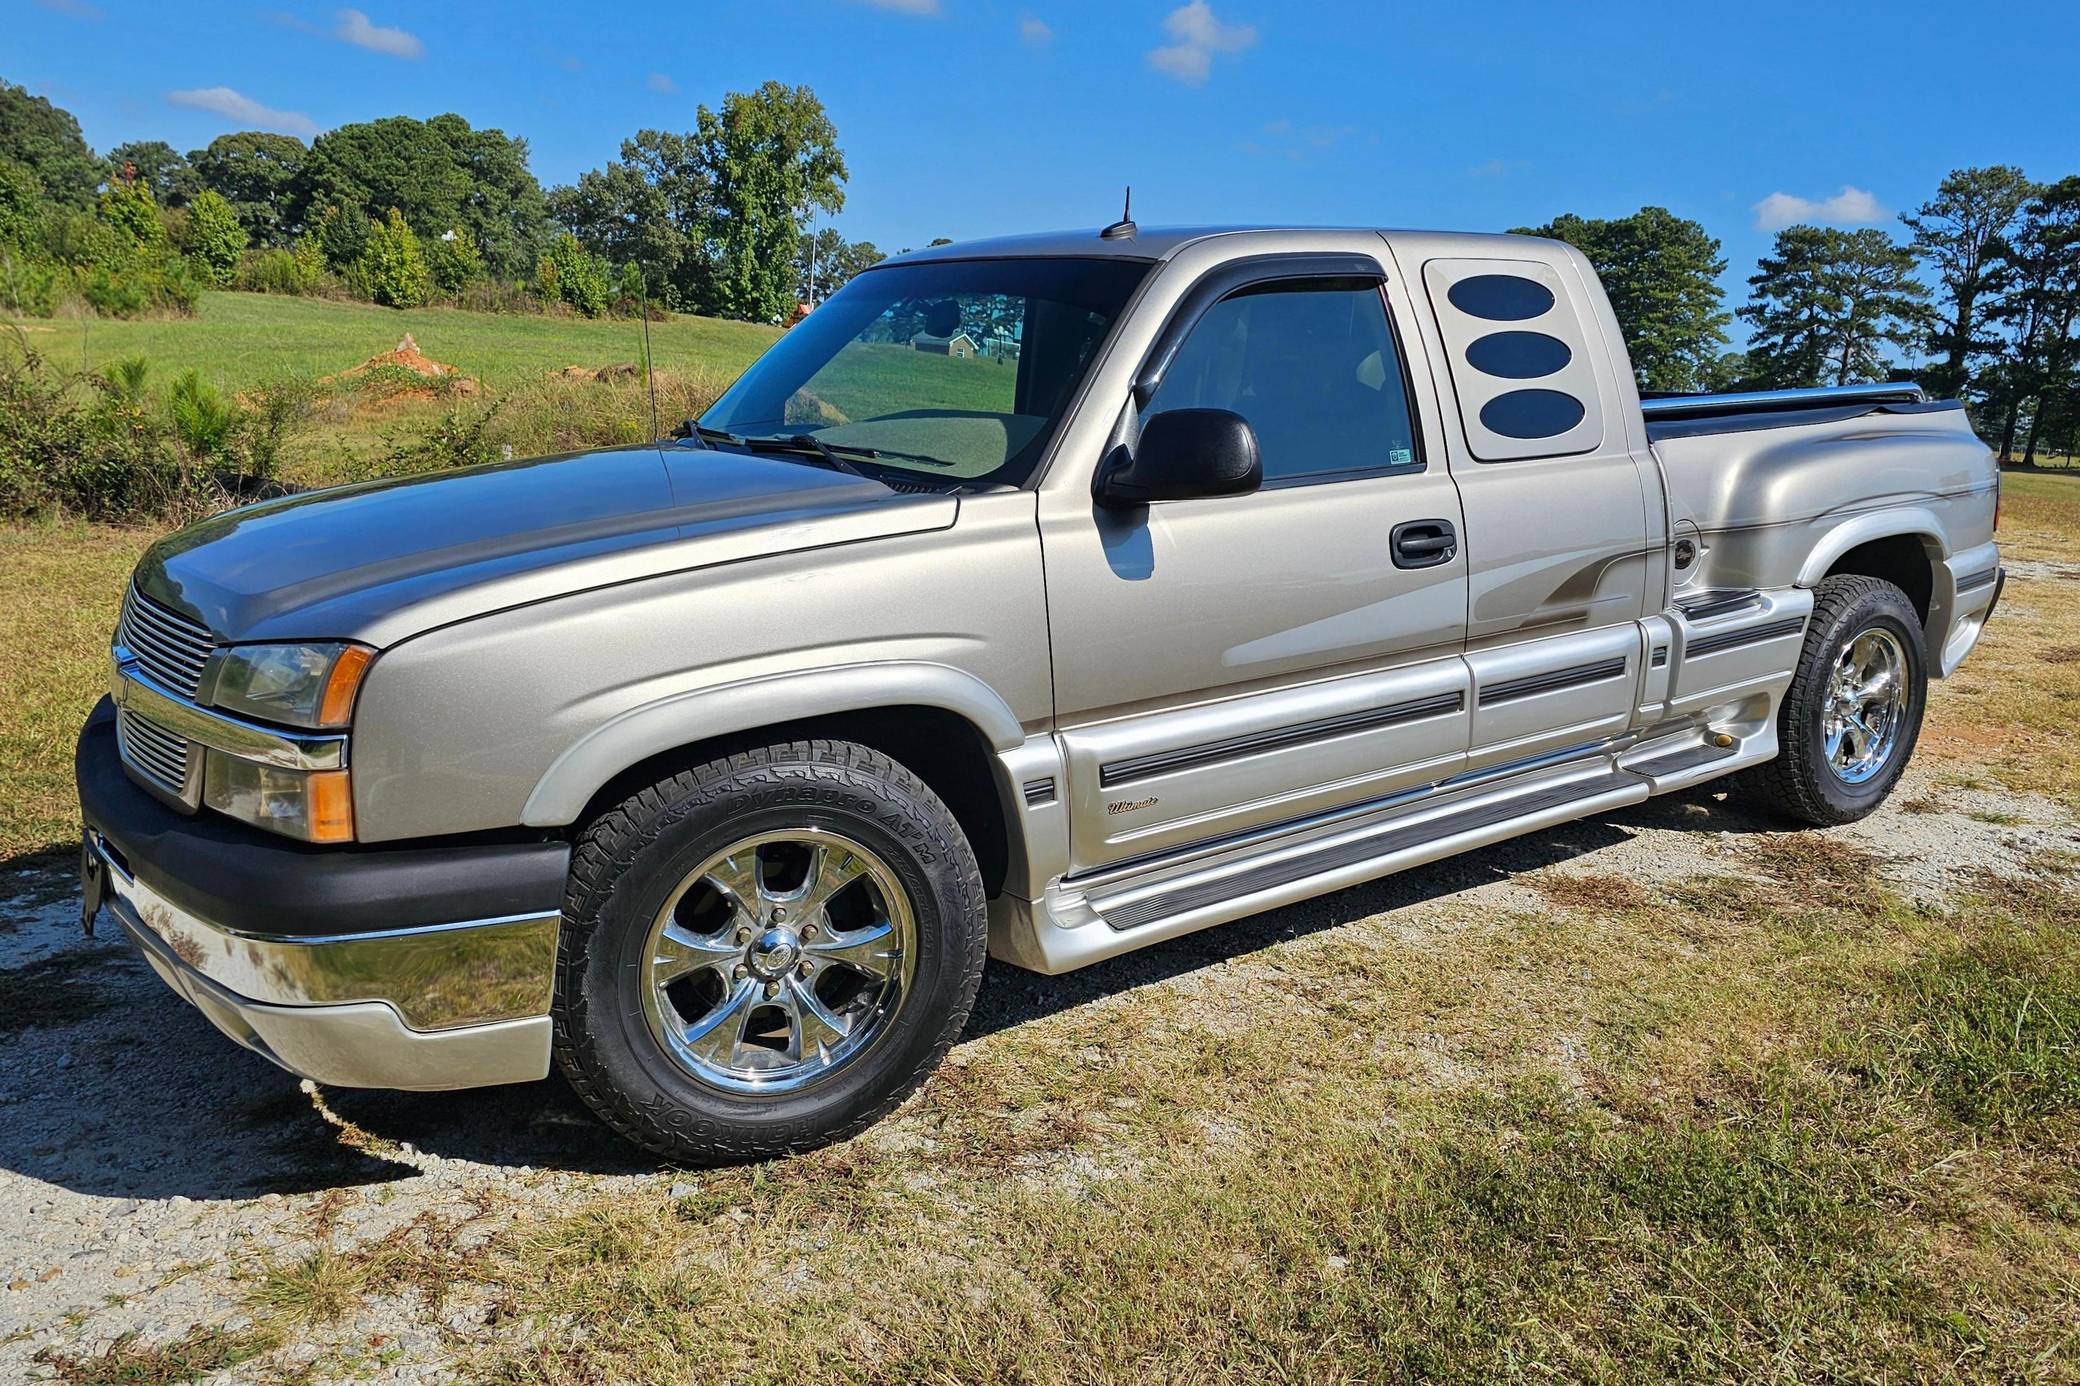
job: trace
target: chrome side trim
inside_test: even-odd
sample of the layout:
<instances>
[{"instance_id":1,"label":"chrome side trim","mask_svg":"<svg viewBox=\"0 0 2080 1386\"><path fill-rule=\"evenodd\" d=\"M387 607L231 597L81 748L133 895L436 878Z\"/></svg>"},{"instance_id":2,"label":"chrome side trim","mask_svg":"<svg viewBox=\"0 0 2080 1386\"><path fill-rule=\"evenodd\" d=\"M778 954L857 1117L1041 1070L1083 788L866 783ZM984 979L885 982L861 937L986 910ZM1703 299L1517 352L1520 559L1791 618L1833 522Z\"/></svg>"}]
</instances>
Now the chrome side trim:
<instances>
[{"instance_id":1,"label":"chrome side trim","mask_svg":"<svg viewBox=\"0 0 2080 1386\"><path fill-rule=\"evenodd\" d=\"M153 935L185 967L250 1003L291 1007L373 1002L390 1009L409 1030L428 1032L547 1014L552 997L560 914L528 915L454 922L374 933L301 937L265 935L235 931L197 917L124 869L99 833L89 833L89 845L107 872L109 902L119 917Z\"/></svg>"},{"instance_id":2,"label":"chrome side trim","mask_svg":"<svg viewBox=\"0 0 2080 1386\"><path fill-rule=\"evenodd\" d=\"M332 770L346 767L348 738L339 734L306 733L263 725L197 706L153 679L124 646L114 648L115 667L110 691L114 702L174 734L206 747L253 761L299 770Z\"/></svg>"}]
</instances>

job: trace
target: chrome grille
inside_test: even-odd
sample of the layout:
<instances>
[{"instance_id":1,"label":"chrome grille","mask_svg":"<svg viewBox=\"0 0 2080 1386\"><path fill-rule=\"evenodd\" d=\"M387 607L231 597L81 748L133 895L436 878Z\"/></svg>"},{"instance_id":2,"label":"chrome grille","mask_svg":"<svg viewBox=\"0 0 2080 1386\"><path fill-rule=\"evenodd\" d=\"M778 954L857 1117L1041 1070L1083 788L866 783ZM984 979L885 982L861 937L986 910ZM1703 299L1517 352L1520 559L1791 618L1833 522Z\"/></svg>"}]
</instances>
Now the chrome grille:
<instances>
[{"instance_id":1,"label":"chrome grille","mask_svg":"<svg viewBox=\"0 0 2080 1386\"><path fill-rule=\"evenodd\" d=\"M185 800L195 750L191 742L126 709L118 709L117 720L119 750L126 764L144 778L168 794Z\"/></svg>"},{"instance_id":2,"label":"chrome grille","mask_svg":"<svg viewBox=\"0 0 2080 1386\"><path fill-rule=\"evenodd\" d=\"M172 691L189 698L195 697L214 642L207 628L188 617L150 600L133 589L126 597L116 639L135 656L146 675Z\"/></svg>"}]
</instances>

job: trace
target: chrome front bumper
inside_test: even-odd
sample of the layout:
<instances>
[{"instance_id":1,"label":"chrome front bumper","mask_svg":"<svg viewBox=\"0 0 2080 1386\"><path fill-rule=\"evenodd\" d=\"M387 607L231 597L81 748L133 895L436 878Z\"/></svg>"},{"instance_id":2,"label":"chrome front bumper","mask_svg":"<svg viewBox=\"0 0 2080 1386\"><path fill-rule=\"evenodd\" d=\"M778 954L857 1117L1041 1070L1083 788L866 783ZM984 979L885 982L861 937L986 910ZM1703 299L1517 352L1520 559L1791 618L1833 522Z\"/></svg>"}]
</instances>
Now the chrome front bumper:
<instances>
[{"instance_id":1,"label":"chrome front bumper","mask_svg":"<svg viewBox=\"0 0 2080 1386\"><path fill-rule=\"evenodd\" d=\"M235 931L198 918L136 877L101 832L88 830L86 859L101 878L100 898L163 979L229 1037L294 1073L335 1086L440 1090L539 1080L550 1064L551 1002L560 916L554 913L468 921L370 933L295 938Z\"/></svg>"}]
</instances>

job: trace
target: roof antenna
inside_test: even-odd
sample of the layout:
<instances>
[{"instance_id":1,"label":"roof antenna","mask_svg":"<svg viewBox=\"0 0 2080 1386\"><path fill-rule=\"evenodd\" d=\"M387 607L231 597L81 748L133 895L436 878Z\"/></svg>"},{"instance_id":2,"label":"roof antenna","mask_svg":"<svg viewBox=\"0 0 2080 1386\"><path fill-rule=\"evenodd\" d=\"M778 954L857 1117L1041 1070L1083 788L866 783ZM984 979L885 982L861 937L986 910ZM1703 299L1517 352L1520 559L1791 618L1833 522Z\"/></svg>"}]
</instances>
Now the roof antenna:
<instances>
[{"instance_id":1,"label":"roof antenna","mask_svg":"<svg viewBox=\"0 0 2080 1386\"><path fill-rule=\"evenodd\" d=\"M662 438L659 426L656 369L651 343L650 310L647 295L647 270L639 274L640 294L639 310L642 316L642 340L643 362L648 390L653 444Z\"/></svg>"},{"instance_id":2,"label":"roof antenna","mask_svg":"<svg viewBox=\"0 0 2080 1386\"><path fill-rule=\"evenodd\" d=\"M1133 239L1138 229L1135 222L1131 219L1131 186L1128 184L1121 219L1103 229L1100 233L1102 239Z\"/></svg>"}]
</instances>

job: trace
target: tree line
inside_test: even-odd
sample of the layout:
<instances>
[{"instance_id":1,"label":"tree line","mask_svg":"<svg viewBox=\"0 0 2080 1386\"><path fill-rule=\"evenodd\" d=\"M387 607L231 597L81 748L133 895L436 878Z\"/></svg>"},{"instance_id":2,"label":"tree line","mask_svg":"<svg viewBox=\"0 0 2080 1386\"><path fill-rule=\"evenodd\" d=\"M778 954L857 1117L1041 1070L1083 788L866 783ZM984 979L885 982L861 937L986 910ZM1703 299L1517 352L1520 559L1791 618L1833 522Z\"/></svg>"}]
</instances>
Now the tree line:
<instances>
[{"instance_id":1,"label":"tree line","mask_svg":"<svg viewBox=\"0 0 2080 1386\"><path fill-rule=\"evenodd\" d=\"M757 321L783 321L883 257L877 247L811 224L843 209L848 171L833 122L810 88L771 82L697 109L691 131L640 130L600 167L546 191L529 168L527 142L448 113L423 120L399 116L340 126L309 141L261 131L228 133L185 155L163 141L135 141L95 154L68 111L0 81L0 308L48 313L69 293L99 312L184 311L209 284L281 292L339 292L403 307L436 299L509 309L558 303L589 315L651 306ZM2080 176L2042 184L2006 165L1951 171L1928 201L1900 218L1903 233L1795 224L1778 232L1737 309L1725 305L1721 243L1699 223L1654 206L1611 220L1567 214L1525 230L1576 244L1602 275L1644 389L1659 392L1842 384L1915 375L1935 393L1963 397L2004 456L2080 451ZM1745 351L1727 350L1736 317L1749 329Z\"/></svg>"},{"instance_id":2,"label":"tree line","mask_svg":"<svg viewBox=\"0 0 2080 1386\"><path fill-rule=\"evenodd\" d=\"M132 141L96 154L71 114L20 87L0 81L0 307L45 314L70 293L102 313L186 308L205 285L282 292L341 292L401 307L444 299L518 308L528 295L592 315L645 304L758 321L784 320L813 283L818 298L882 255L873 246L806 229L812 216L841 209L847 172L834 125L810 88L771 82L697 109L691 132L642 131L622 145L621 157L567 185L545 190L530 169L526 141L446 113L427 120L398 116L340 126L310 141L258 130L226 134L185 155L163 140Z\"/></svg>"},{"instance_id":3,"label":"tree line","mask_svg":"<svg viewBox=\"0 0 2080 1386\"><path fill-rule=\"evenodd\" d=\"M1562 239L1582 250L1602 277L1629 346L1641 389L1656 392L1787 388L1915 378L1934 395L1966 399L1982 432L2005 458L2080 453L2080 176L2038 184L2013 166L1952 170L1925 203L1900 217L1903 238L1880 228L1785 227L1749 279L1747 300L1729 313L1717 279L1727 268L1718 241L1700 224L1654 206L1607 221L1567 214L1523 232ZM1737 315L1750 329L1746 351L1729 351L1727 330Z\"/></svg>"}]
</instances>

